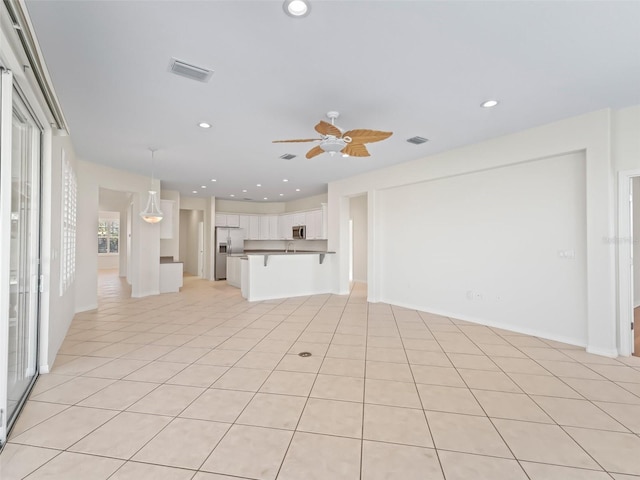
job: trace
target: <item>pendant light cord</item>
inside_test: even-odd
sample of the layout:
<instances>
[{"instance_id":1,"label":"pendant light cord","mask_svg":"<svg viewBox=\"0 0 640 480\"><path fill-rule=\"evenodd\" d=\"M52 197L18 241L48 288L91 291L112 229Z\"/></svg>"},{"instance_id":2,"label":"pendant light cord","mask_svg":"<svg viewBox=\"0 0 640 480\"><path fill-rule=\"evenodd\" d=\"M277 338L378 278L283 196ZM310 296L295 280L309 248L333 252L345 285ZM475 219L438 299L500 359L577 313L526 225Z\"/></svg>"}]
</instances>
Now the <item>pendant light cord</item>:
<instances>
[{"instance_id":1,"label":"pendant light cord","mask_svg":"<svg viewBox=\"0 0 640 480\"><path fill-rule=\"evenodd\" d=\"M150 146L149 150L151 151L151 186L152 190L154 188L153 184L154 180L154 154L157 149L151 148Z\"/></svg>"}]
</instances>

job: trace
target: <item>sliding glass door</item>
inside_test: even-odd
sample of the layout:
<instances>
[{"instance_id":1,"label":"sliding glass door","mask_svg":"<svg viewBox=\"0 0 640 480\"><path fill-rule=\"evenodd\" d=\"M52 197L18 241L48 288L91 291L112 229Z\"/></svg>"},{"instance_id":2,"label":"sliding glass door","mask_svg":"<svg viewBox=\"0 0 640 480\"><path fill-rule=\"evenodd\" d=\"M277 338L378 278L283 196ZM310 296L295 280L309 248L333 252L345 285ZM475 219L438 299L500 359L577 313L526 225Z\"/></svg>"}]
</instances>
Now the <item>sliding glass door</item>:
<instances>
[{"instance_id":1,"label":"sliding glass door","mask_svg":"<svg viewBox=\"0 0 640 480\"><path fill-rule=\"evenodd\" d=\"M10 72L4 71L2 75L0 139L0 185L3 192L0 199L0 218L2 219L0 265L1 284L4 291L0 301L2 328L0 332L0 351L6 356L1 363L0 380L3 384L0 393L5 392L5 398L0 398L3 411L0 441L4 440L37 376L38 330L39 323L40 189L41 129L17 89L12 85Z\"/></svg>"}]
</instances>

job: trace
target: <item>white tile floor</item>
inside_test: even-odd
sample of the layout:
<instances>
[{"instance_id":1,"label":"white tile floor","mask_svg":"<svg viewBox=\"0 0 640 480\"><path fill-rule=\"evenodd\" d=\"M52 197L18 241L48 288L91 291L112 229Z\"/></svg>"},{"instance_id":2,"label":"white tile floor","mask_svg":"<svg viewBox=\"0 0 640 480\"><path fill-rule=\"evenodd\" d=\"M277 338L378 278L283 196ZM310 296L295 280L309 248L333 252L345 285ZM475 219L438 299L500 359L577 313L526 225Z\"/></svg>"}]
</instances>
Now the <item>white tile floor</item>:
<instances>
[{"instance_id":1,"label":"white tile floor","mask_svg":"<svg viewBox=\"0 0 640 480\"><path fill-rule=\"evenodd\" d=\"M30 479L99 480L240 480L440 479L455 480L587 480L640 478L640 358L611 359L589 355L580 348L383 304L367 304L363 286L356 286L349 297L326 295L249 304L223 282L211 283L188 277L182 293L130 300L116 275L100 276L100 310L77 315L50 374L41 376L0 457L1 480ZM297 356L300 351L312 352L311 358Z\"/></svg>"}]
</instances>

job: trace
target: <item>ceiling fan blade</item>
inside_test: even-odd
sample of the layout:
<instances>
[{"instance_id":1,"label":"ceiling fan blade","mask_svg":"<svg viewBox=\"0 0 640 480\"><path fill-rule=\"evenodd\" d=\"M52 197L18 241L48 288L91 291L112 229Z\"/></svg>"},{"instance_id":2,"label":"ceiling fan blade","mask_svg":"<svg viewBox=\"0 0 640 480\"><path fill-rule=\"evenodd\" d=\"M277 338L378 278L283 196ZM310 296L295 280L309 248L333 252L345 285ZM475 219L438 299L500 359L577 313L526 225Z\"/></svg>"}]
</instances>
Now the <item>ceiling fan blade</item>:
<instances>
[{"instance_id":1,"label":"ceiling fan blade","mask_svg":"<svg viewBox=\"0 0 640 480\"><path fill-rule=\"evenodd\" d=\"M355 129L344 133L343 137L347 136L351 138L353 143L358 143L360 144L377 142L386 139L391 136L393 132L387 132L374 130L364 129Z\"/></svg>"},{"instance_id":2,"label":"ceiling fan blade","mask_svg":"<svg viewBox=\"0 0 640 480\"><path fill-rule=\"evenodd\" d=\"M293 143L308 142L319 141L323 140L319 138L317 139L298 139L286 140L282 140L272 141L272 143Z\"/></svg>"},{"instance_id":3,"label":"ceiling fan blade","mask_svg":"<svg viewBox=\"0 0 640 480\"><path fill-rule=\"evenodd\" d=\"M341 151L341 153L346 154L350 156L357 157L365 157L370 156L369 152L363 144L357 143L350 143L345 146Z\"/></svg>"},{"instance_id":4,"label":"ceiling fan blade","mask_svg":"<svg viewBox=\"0 0 640 480\"><path fill-rule=\"evenodd\" d=\"M323 153L324 153L324 150L321 149L320 146L316 146L307 152L306 157L306 158L310 159L314 157Z\"/></svg>"},{"instance_id":5,"label":"ceiling fan blade","mask_svg":"<svg viewBox=\"0 0 640 480\"><path fill-rule=\"evenodd\" d=\"M338 128L331 124L322 120L315 126L315 130L322 135L331 135L335 136L339 138L342 136L342 132Z\"/></svg>"}]
</instances>

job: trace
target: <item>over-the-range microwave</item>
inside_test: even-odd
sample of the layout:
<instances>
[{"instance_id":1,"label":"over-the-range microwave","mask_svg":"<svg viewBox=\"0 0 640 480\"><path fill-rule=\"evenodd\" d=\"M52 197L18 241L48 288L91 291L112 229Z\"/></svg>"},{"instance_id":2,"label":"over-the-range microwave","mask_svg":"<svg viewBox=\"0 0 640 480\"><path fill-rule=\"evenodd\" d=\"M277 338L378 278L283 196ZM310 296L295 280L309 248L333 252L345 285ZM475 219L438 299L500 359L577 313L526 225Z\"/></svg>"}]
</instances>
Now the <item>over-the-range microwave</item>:
<instances>
[{"instance_id":1,"label":"over-the-range microwave","mask_svg":"<svg viewBox=\"0 0 640 480\"><path fill-rule=\"evenodd\" d=\"M305 239L306 237L306 226L302 225L303 226L293 226L292 233L292 238L295 239Z\"/></svg>"}]
</instances>

